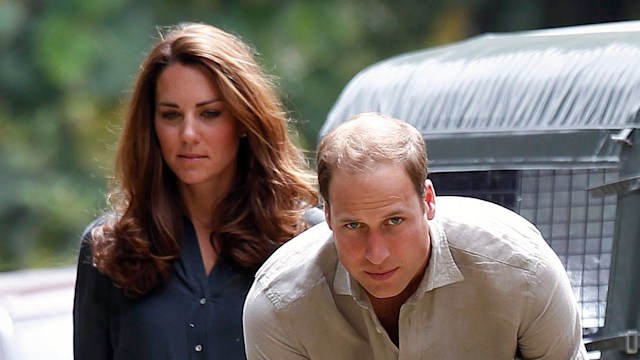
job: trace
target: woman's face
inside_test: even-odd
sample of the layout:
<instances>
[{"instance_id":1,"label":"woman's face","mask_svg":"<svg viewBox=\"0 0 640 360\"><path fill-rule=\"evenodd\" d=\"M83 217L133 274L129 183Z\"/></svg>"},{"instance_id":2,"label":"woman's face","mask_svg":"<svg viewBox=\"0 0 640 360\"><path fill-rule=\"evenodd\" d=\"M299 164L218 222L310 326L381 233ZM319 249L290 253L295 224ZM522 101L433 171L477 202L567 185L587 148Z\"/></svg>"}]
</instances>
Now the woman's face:
<instances>
[{"instance_id":1,"label":"woman's face","mask_svg":"<svg viewBox=\"0 0 640 360\"><path fill-rule=\"evenodd\" d=\"M155 96L156 103L154 124L164 160L177 177L181 187L189 189L227 189L236 177L237 157L242 126L226 106L216 85L210 75L198 66L175 63L165 69L158 77Z\"/></svg>"}]
</instances>

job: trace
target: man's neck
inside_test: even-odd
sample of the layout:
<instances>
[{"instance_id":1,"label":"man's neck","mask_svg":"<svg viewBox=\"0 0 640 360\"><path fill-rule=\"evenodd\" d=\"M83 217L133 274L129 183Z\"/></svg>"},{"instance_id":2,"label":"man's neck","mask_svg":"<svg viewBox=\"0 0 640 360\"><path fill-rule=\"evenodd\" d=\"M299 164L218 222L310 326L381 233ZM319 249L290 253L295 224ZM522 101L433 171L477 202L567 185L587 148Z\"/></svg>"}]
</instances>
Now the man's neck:
<instances>
[{"instance_id":1,"label":"man's neck","mask_svg":"<svg viewBox=\"0 0 640 360\"><path fill-rule=\"evenodd\" d=\"M399 347L399 316L402 305L416 292L420 285L428 264L428 260L414 278L401 293L395 296L387 298L377 298L367 293L369 299L375 313L382 326L384 327L392 341Z\"/></svg>"},{"instance_id":2,"label":"man's neck","mask_svg":"<svg viewBox=\"0 0 640 360\"><path fill-rule=\"evenodd\" d=\"M402 299L398 297L383 299L376 298L372 296L369 296L372 307L380 323L385 329L388 335L397 347L399 347L399 316L401 307L406 299Z\"/></svg>"}]
</instances>

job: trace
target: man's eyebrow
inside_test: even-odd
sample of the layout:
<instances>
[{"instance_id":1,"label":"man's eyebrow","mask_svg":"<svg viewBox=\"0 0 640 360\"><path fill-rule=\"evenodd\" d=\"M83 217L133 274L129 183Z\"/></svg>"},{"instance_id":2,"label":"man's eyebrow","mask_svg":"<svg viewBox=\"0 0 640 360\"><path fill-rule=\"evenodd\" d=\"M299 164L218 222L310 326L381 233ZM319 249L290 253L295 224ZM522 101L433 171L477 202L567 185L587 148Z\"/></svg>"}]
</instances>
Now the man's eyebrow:
<instances>
[{"instance_id":1,"label":"man's eyebrow","mask_svg":"<svg viewBox=\"0 0 640 360\"><path fill-rule=\"evenodd\" d=\"M356 218L348 217L338 217L336 218L337 222L344 223L348 223L359 222L359 220L354 219Z\"/></svg>"},{"instance_id":2,"label":"man's eyebrow","mask_svg":"<svg viewBox=\"0 0 640 360\"><path fill-rule=\"evenodd\" d=\"M388 218L400 216L407 213L408 212L401 209L394 209L382 215L383 218ZM339 216L335 218L338 222L347 223L355 222L359 222L361 221L354 217L349 215L346 215L341 217Z\"/></svg>"}]
</instances>

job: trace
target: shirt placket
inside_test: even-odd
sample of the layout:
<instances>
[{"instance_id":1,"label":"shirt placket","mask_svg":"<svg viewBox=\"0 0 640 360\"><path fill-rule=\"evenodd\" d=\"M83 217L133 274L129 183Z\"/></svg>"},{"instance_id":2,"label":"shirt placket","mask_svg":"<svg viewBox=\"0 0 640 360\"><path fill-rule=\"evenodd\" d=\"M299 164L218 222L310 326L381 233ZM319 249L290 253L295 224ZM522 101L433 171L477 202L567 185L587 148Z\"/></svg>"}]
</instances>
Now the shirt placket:
<instances>
[{"instance_id":1,"label":"shirt placket","mask_svg":"<svg viewBox=\"0 0 640 360\"><path fill-rule=\"evenodd\" d=\"M370 321L368 325L370 337L376 339L372 341L373 351L376 359L393 359L398 357L398 348L390 338L386 330L382 325L371 307L365 306L366 310L369 314Z\"/></svg>"},{"instance_id":2,"label":"shirt placket","mask_svg":"<svg viewBox=\"0 0 640 360\"><path fill-rule=\"evenodd\" d=\"M204 340L206 337L206 328L204 319L208 318L208 314L210 306L209 301L205 293L203 291L200 298L195 300L196 311L194 311L194 318L192 318L189 325L190 329L194 336L190 337L195 340L192 345L192 350L196 356L195 358L203 358L205 349L204 346Z\"/></svg>"},{"instance_id":3,"label":"shirt placket","mask_svg":"<svg viewBox=\"0 0 640 360\"><path fill-rule=\"evenodd\" d=\"M417 360L421 358L419 353L414 352L416 345L419 344L419 338L423 333L424 329L419 329L419 319L415 315L415 306L406 303L401 309L399 319L399 343L404 345L399 348L398 360Z\"/></svg>"},{"instance_id":4,"label":"shirt placket","mask_svg":"<svg viewBox=\"0 0 640 360\"><path fill-rule=\"evenodd\" d=\"M198 246L196 235L190 223L187 232L183 250L185 254L189 276L192 280L193 292L189 301L191 309L188 323L189 359L205 359L207 350L205 346L209 342L206 342L208 329L207 328L207 319L211 319L211 297L207 281L207 277L204 273L204 267L201 261L201 255Z\"/></svg>"}]
</instances>

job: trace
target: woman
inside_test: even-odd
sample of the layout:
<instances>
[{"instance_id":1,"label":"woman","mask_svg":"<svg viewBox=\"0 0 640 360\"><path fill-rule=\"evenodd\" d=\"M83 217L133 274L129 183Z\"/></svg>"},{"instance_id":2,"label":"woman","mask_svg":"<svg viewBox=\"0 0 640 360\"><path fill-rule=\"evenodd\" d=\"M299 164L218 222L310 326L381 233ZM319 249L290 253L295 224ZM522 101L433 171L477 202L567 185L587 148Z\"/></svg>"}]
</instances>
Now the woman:
<instances>
[{"instance_id":1,"label":"woman","mask_svg":"<svg viewBox=\"0 0 640 360\"><path fill-rule=\"evenodd\" d=\"M244 298L252 282L254 272L277 246L305 229L304 212L318 201L314 180L301 153L289 139L286 114L274 88L255 60L251 49L236 37L212 26L201 24L183 24L171 29L154 47L143 63L132 94L128 113L116 153L116 182L110 198L113 210L89 226L80 251L74 309L74 359L245 359L241 320Z\"/></svg>"}]
</instances>

